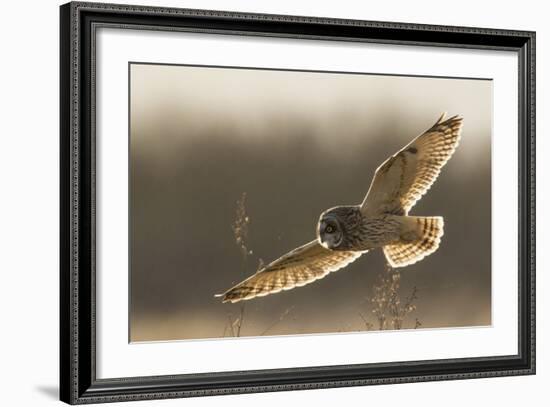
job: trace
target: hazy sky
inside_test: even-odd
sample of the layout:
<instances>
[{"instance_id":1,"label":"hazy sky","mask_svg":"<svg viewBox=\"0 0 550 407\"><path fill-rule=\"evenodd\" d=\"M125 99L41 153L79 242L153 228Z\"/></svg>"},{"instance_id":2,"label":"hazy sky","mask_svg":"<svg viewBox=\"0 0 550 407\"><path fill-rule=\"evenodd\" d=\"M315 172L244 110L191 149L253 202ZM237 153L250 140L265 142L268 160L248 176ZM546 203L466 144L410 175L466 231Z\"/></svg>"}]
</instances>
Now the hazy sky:
<instances>
[{"instance_id":1,"label":"hazy sky","mask_svg":"<svg viewBox=\"0 0 550 407\"><path fill-rule=\"evenodd\" d=\"M361 203L377 166L433 123L443 111L464 116L464 129L460 146L430 191L411 211L411 215L445 216L445 235L438 251L415 265L401 269L402 298L418 287L417 309L404 324L410 328L417 317L424 328L491 324L491 153L492 81L453 79L132 64L131 69L130 203L131 219L131 339L135 341L220 337L228 332L228 325L240 312L240 304L223 304L213 297L254 272L260 258L267 262L314 238L315 225L321 211L336 205ZM383 252L375 249L345 269L304 287L246 302L242 335L289 334L362 330L366 327L359 313L374 320L367 298L384 267ZM249 245L253 253L244 266L231 226L235 218L236 202L245 191L247 195L247 213L250 219Z\"/></svg>"}]
</instances>

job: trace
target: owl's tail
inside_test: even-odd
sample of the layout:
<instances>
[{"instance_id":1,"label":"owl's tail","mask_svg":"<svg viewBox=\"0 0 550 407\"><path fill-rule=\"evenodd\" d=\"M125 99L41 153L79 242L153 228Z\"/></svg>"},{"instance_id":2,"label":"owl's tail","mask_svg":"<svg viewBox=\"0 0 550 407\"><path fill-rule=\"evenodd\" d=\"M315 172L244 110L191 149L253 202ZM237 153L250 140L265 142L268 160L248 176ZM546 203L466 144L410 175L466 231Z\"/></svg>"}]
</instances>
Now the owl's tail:
<instances>
[{"instance_id":1,"label":"owl's tail","mask_svg":"<svg viewBox=\"0 0 550 407\"><path fill-rule=\"evenodd\" d=\"M384 252L388 262L393 267L404 267L416 263L437 250L444 232L444 221L442 217L425 217L401 216L402 226L400 241L383 247Z\"/></svg>"}]
</instances>

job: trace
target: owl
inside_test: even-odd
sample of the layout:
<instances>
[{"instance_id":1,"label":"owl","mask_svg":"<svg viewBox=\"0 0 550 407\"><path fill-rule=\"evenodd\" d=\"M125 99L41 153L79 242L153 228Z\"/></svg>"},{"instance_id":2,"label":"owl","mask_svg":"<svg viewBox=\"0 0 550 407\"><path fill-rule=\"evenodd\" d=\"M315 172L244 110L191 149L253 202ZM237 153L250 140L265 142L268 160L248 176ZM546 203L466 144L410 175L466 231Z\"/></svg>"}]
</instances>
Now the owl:
<instances>
[{"instance_id":1,"label":"owl","mask_svg":"<svg viewBox=\"0 0 550 407\"><path fill-rule=\"evenodd\" d=\"M426 193L437 178L442 168L453 154L459 142L463 119L457 115L445 120L444 113L432 127L417 137L378 167L365 198L360 205L336 206L321 213L316 229L316 239L293 250L267 265L245 280L218 296L225 302L233 303L280 292L309 284L347 266L369 250L381 248L389 264L395 268L408 266L419 261L437 250L444 232L444 219L438 216L410 216L409 212L418 200Z\"/></svg>"}]
</instances>

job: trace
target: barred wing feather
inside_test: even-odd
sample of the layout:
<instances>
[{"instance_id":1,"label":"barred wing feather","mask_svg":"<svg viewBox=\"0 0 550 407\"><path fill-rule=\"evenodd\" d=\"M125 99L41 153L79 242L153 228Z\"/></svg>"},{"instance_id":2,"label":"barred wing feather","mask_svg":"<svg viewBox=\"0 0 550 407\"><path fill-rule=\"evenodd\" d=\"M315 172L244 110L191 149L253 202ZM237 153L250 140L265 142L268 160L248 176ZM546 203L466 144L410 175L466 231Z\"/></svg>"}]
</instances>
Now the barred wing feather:
<instances>
[{"instance_id":1,"label":"barred wing feather","mask_svg":"<svg viewBox=\"0 0 550 407\"><path fill-rule=\"evenodd\" d=\"M247 279L238 284L219 296L223 297L223 302L237 302L267 295L294 288L303 286L324 277L331 272L336 271L346 266L361 256L365 251L335 251L327 249L320 245L317 240L313 241L295 249L271 263Z\"/></svg>"},{"instance_id":2,"label":"barred wing feather","mask_svg":"<svg viewBox=\"0 0 550 407\"><path fill-rule=\"evenodd\" d=\"M462 117L455 116L444 121L444 113L437 122L429 129L388 159L377 169L369 190L361 206L361 210L364 215L373 216L384 214L406 215L415 204L429 189L437 178L442 168L451 157L459 143L462 124Z\"/></svg>"}]
</instances>

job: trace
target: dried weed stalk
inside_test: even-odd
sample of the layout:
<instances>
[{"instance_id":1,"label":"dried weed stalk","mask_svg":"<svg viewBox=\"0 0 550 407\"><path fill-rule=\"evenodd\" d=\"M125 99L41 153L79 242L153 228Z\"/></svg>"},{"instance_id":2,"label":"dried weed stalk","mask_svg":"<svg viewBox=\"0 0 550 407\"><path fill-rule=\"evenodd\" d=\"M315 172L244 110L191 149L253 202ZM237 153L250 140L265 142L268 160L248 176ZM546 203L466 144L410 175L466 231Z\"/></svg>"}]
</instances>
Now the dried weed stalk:
<instances>
[{"instance_id":1,"label":"dried weed stalk","mask_svg":"<svg viewBox=\"0 0 550 407\"><path fill-rule=\"evenodd\" d=\"M234 235L235 241L241 252L242 258L242 262L243 276L246 276L247 270L248 257L254 253L248 247L248 230L250 222L250 219L246 211L246 192L243 192L241 196L237 201L235 219L232 227ZM230 323L232 336L240 337L245 315L245 303L241 301L239 315ZM230 317L230 321L234 318Z\"/></svg>"},{"instance_id":2,"label":"dried weed stalk","mask_svg":"<svg viewBox=\"0 0 550 407\"><path fill-rule=\"evenodd\" d=\"M410 314L416 310L416 306L414 303L417 298L418 291L415 286L410 295L406 297L403 304L400 296L400 283L401 275L399 270L393 268L387 263L385 271L379 275L378 282L373 288L373 295L367 301L372 309L371 311L377 321L377 330L397 330L403 328L403 323ZM367 330L373 330L374 324L369 321L369 318L360 313L359 314ZM415 329L421 326L421 322L416 317L414 327Z\"/></svg>"},{"instance_id":3,"label":"dried weed stalk","mask_svg":"<svg viewBox=\"0 0 550 407\"><path fill-rule=\"evenodd\" d=\"M246 192L243 192L236 203L235 219L231 227L233 231L235 242L241 252L242 258L242 263L243 277L247 277L249 260L253 253L249 246L248 238L249 226L251 221L246 209ZM232 314L228 314L228 322L224 328L223 336L225 337L228 334L233 337L241 337L245 314L245 303L241 301L240 306L239 313L235 318ZM268 328L263 331L260 335L264 335L287 317L293 308L293 306L286 309ZM263 269L264 265L263 259L259 258L257 270Z\"/></svg>"},{"instance_id":4,"label":"dried weed stalk","mask_svg":"<svg viewBox=\"0 0 550 407\"><path fill-rule=\"evenodd\" d=\"M248 259L248 256L252 255L252 251L247 246L248 234L248 230L250 222L250 219L246 211L246 192L243 192L241 196L237 201L236 214L234 222L232 228L234 233L235 241L241 252L243 260L245 266Z\"/></svg>"}]
</instances>

